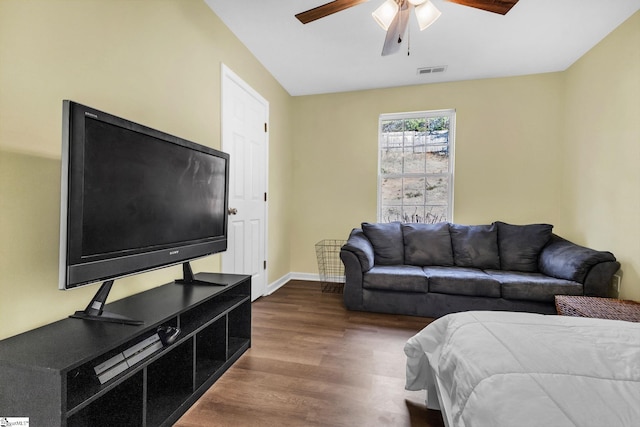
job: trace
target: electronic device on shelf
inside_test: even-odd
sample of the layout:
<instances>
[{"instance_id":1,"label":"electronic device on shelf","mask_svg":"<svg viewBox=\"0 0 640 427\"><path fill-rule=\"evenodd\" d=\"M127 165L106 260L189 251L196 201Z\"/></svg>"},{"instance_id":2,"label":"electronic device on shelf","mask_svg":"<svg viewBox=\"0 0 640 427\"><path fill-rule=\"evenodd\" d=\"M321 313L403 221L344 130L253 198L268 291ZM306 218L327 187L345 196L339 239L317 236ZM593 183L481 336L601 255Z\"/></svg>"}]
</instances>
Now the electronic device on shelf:
<instances>
[{"instance_id":1,"label":"electronic device on shelf","mask_svg":"<svg viewBox=\"0 0 640 427\"><path fill-rule=\"evenodd\" d=\"M104 283L84 311L78 311L72 317L122 323L139 324L143 322L103 311L114 279L176 264L183 264L184 277L181 283L200 284L191 272L189 261L227 250L229 154L225 153L66 99L63 105L62 167L59 289L69 289L97 282Z\"/></svg>"},{"instance_id":2,"label":"electronic device on shelf","mask_svg":"<svg viewBox=\"0 0 640 427\"><path fill-rule=\"evenodd\" d=\"M94 367L94 371L100 383L103 384L123 372L150 356L163 347L163 342L158 332L117 354L106 361Z\"/></svg>"},{"instance_id":3,"label":"electronic device on shelf","mask_svg":"<svg viewBox=\"0 0 640 427\"><path fill-rule=\"evenodd\" d=\"M157 334L160 340L164 346L168 346L172 344L176 341L179 336L181 331L179 328L170 326L161 326L157 328Z\"/></svg>"}]
</instances>

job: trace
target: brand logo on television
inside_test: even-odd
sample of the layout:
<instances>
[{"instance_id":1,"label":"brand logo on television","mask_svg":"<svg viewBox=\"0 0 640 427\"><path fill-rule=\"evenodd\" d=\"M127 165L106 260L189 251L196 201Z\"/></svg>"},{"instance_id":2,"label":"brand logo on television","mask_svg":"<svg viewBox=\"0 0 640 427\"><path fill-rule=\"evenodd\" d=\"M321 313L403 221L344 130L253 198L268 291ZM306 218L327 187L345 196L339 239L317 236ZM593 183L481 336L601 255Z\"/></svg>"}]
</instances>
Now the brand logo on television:
<instances>
[{"instance_id":1,"label":"brand logo on television","mask_svg":"<svg viewBox=\"0 0 640 427\"><path fill-rule=\"evenodd\" d=\"M176 251L170 251L170 255L175 255L179 253L179 250L174 250Z\"/></svg>"},{"instance_id":2,"label":"brand logo on television","mask_svg":"<svg viewBox=\"0 0 640 427\"><path fill-rule=\"evenodd\" d=\"M92 113L86 112L85 111L85 116L91 117L97 119L98 117L97 115Z\"/></svg>"}]
</instances>

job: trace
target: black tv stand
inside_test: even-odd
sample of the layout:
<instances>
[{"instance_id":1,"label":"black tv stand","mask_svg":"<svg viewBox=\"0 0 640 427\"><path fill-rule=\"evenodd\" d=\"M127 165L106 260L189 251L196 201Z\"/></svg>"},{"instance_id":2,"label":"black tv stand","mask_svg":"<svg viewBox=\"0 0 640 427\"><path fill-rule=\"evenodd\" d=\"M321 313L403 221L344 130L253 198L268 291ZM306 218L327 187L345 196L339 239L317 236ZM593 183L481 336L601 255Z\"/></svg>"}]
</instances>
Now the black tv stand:
<instances>
[{"instance_id":1,"label":"black tv stand","mask_svg":"<svg viewBox=\"0 0 640 427\"><path fill-rule=\"evenodd\" d=\"M77 311L68 317L96 321L108 322L132 325L141 325L145 323L140 320L136 320L129 317L114 313L104 311L105 304L114 281L110 280L103 283L84 311Z\"/></svg>"},{"instance_id":2,"label":"black tv stand","mask_svg":"<svg viewBox=\"0 0 640 427\"><path fill-rule=\"evenodd\" d=\"M197 285L212 286L227 286L227 283L217 282L215 274L209 273L197 273L195 276L193 273L189 262L182 263L183 269L183 279L176 279L174 283L181 284Z\"/></svg>"},{"instance_id":3,"label":"black tv stand","mask_svg":"<svg viewBox=\"0 0 640 427\"><path fill-rule=\"evenodd\" d=\"M114 313L143 320L145 325L131 326L108 322L85 322L67 318L0 341L0 415L28 417L31 425L53 427L118 426L169 427L251 347L251 276L207 273L208 277L227 286L202 286L166 284L108 304L105 308ZM173 343L148 345L153 340L159 326L178 328L182 331Z\"/></svg>"}]
</instances>

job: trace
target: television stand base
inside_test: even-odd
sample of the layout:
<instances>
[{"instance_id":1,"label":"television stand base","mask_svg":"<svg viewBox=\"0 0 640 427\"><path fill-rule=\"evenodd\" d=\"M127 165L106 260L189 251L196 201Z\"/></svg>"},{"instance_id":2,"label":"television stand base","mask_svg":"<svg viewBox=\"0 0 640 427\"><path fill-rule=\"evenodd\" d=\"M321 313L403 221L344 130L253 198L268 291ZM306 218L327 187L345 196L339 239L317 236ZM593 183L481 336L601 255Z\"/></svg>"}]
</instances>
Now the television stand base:
<instances>
[{"instance_id":1,"label":"television stand base","mask_svg":"<svg viewBox=\"0 0 640 427\"><path fill-rule=\"evenodd\" d=\"M177 284L199 285L208 286L225 286L229 285L225 283L216 283L207 281L199 280L196 279L191 281L186 281L184 280L179 279L175 280L176 285Z\"/></svg>"},{"instance_id":2,"label":"television stand base","mask_svg":"<svg viewBox=\"0 0 640 427\"><path fill-rule=\"evenodd\" d=\"M226 286L229 284L225 283L218 282L215 278L219 278L219 275L208 273L198 273L196 278L192 271L189 261L183 264L183 278L174 280L176 284L198 285L213 286ZM208 278L211 277L211 280Z\"/></svg>"},{"instance_id":3,"label":"television stand base","mask_svg":"<svg viewBox=\"0 0 640 427\"><path fill-rule=\"evenodd\" d=\"M87 320L107 322L134 325L142 325L144 322L121 315L115 313L107 312L103 310L114 280L108 280L102 284L98 291L83 311L77 311L68 317Z\"/></svg>"},{"instance_id":4,"label":"television stand base","mask_svg":"<svg viewBox=\"0 0 640 427\"><path fill-rule=\"evenodd\" d=\"M77 311L68 317L73 318L88 320L107 322L123 324L134 325L142 325L145 323L143 321L132 319L128 317L113 313L103 311L101 314L97 315L89 314L84 311Z\"/></svg>"}]
</instances>

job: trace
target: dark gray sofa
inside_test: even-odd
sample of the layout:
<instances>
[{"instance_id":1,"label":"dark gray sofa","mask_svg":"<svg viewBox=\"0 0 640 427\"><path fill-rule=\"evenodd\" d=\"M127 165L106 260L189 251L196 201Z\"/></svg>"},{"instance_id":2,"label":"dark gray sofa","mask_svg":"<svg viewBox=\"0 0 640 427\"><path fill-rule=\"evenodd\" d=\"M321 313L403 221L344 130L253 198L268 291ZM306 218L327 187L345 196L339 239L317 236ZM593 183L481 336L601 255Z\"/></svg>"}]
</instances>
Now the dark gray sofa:
<instances>
[{"instance_id":1,"label":"dark gray sofa","mask_svg":"<svg viewBox=\"0 0 640 427\"><path fill-rule=\"evenodd\" d=\"M547 224L511 225L501 221L488 225L471 226L447 223L430 224L398 223L363 223L361 229L354 229L339 254L345 268L344 304L348 309L355 310L432 317L438 317L449 313L470 310L495 310L524 311L555 314L554 295L567 295L608 296L611 279L620 266L613 254L577 245L552 233L552 226Z\"/></svg>"}]
</instances>

